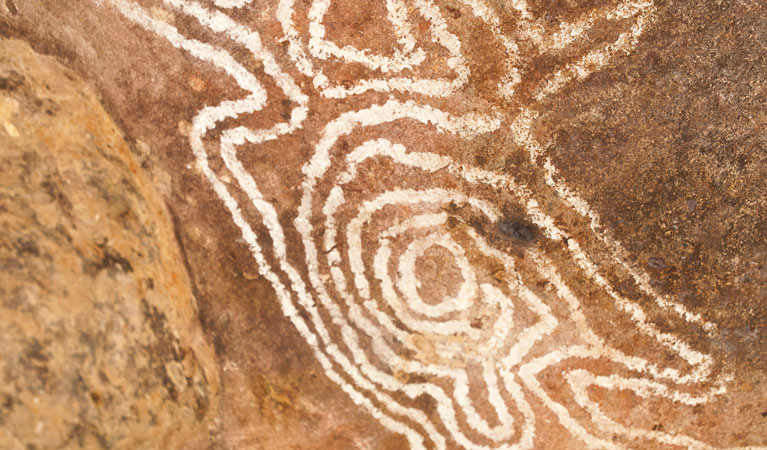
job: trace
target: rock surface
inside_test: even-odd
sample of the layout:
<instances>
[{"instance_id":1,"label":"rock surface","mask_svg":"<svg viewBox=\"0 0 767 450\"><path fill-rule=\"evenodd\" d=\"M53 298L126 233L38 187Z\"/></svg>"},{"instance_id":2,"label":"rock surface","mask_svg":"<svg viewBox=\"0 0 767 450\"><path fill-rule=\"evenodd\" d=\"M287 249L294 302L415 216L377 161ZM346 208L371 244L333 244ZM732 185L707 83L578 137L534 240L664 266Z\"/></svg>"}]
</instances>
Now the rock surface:
<instances>
[{"instance_id":1,"label":"rock surface","mask_svg":"<svg viewBox=\"0 0 767 450\"><path fill-rule=\"evenodd\" d=\"M0 449L102 448L176 448L205 429L216 406L218 378L213 349L203 338L187 273L175 239L173 224L157 191L91 88L53 59L36 54L26 43L13 40L0 41L0 149L0 381Z\"/></svg>"},{"instance_id":2,"label":"rock surface","mask_svg":"<svg viewBox=\"0 0 767 450\"><path fill-rule=\"evenodd\" d=\"M63 60L95 87L169 207L198 304L200 323L215 350L221 386L209 429L185 438L190 448L299 448L303 449L500 448L509 443L529 448L719 448L767 445L767 225L766 104L767 15L760 1L419 1L76 0L6 1L0 8L2 29Z\"/></svg>"}]
</instances>

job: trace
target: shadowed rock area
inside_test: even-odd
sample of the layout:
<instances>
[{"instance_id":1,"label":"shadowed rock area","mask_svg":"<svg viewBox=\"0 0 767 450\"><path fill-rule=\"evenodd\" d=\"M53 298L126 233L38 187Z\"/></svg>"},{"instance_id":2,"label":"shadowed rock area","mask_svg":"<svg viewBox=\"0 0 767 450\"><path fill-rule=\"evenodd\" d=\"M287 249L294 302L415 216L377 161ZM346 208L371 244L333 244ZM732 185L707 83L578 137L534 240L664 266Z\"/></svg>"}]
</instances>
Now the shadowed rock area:
<instances>
[{"instance_id":1,"label":"shadowed rock area","mask_svg":"<svg viewBox=\"0 0 767 450\"><path fill-rule=\"evenodd\" d=\"M767 5L760 1L581 0L390 0L378 2L273 0L8 0L0 4L0 29L6 38L0 60L0 143L2 147L0 370L0 448L358 449L670 449L767 448L767 88Z\"/></svg>"}]
</instances>

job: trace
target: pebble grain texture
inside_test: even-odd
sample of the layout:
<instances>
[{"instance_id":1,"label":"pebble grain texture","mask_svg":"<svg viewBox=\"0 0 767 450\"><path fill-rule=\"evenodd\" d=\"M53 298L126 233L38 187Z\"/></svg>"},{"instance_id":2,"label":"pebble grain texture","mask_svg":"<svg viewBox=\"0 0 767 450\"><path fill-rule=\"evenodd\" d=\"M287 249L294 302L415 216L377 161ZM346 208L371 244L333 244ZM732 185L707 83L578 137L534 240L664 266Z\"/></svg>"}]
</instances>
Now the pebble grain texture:
<instances>
[{"instance_id":1,"label":"pebble grain texture","mask_svg":"<svg viewBox=\"0 0 767 450\"><path fill-rule=\"evenodd\" d=\"M767 448L767 5L763 1L585 0L394 0L367 2L348 0L7 0L0 4L0 31L49 56L34 56L17 40L3 41L0 131L3 164L1 325L0 447L251 449L664 449ZM34 74L54 58L66 65L55 82ZM69 97L37 94L65 83Z\"/></svg>"},{"instance_id":2,"label":"pebble grain texture","mask_svg":"<svg viewBox=\"0 0 767 450\"><path fill-rule=\"evenodd\" d=\"M4 39L0 44L0 98L4 133L0 138L0 218L0 380L0 449L102 448L177 448L203 429L215 410L218 385L213 349L203 338L187 276L175 239L172 223L161 199L91 88L52 58L36 54L25 42Z\"/></svg>"}]
</instances>

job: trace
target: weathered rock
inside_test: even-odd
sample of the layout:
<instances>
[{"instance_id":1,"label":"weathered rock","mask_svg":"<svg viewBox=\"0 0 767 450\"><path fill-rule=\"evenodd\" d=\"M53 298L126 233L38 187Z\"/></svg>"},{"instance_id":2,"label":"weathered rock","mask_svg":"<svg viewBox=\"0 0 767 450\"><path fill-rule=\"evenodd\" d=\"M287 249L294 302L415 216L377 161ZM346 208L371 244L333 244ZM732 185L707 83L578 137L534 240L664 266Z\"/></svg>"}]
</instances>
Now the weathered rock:
<instances>
[{"instance_id":1,"label":"weathered rock","mask_svg":"<svg viewBox=\"0 0 767 450\"><path fill-rule=\"evenodd\" d=\"M102 108L93 90L52 58L38 55L25 43L13 40L0 41L0 294L0 449L102 448L177 448L206 429L217 401L218 379L213 351L202 336L190 285L174 233L174 226L160 196L123 139L119 130Z\"/></svg>"},{"instance_id":2,"label":"weathered rock","mask_svg":"<svg viewBox=\"0 0 767 450\"><path fill-rule=\"evenodd\" d=\"M201 448L503 448L504 443L536 448L695 448L767 445L767 309L764 302L767 246L765 136L767 15L761 2L587 1L500 0L418 1L79 0L23 2L6 1L3 28L64 60L96 86L107 108L137 148L148 149L141 162L158 177L174 215L200 305L200 319L220 358L221 400L212 429L192 444Z\"/></svg>"}]
</instances>

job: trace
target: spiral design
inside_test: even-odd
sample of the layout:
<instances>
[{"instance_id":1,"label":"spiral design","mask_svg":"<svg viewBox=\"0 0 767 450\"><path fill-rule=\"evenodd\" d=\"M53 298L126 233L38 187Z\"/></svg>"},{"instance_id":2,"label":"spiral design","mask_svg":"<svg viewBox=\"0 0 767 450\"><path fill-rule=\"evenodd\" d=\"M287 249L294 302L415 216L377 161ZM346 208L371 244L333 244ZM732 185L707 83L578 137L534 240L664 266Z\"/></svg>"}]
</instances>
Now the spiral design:
<instances>
[{"instance_id":1,"label":"spiral design","mask_svg":"<svg viewBox=\"0 0 767 450\"><path fill-rule=\"evenodd\" d=\"M415 120L433 134L440 128L451 134L470 129L493 128L492 120L483 117L469 123L428 108L409 103L389 102L381 107L345 116L329 125L313 159L305 167L304 195L295 224L303 239L310 282L332 325L339 327L350 360L375 385L404 407L423 394L435 400L440 426L465 448L484 448L482 443L531 443L532 413L510 368L519 362L535 341L556 324L546 305L523 283L513 258L491 245L481 229L496 229L503 215L493 203L498 188L491 183L501 181L492 174L466 168L437 153L413 150L384 138L364 140L346 152L339 150L338 137L354 139L356 134L391 122ZM453 275L442 279L446 291L441 298L424 299L417 267L430 264L451 266ZM479 387L494 414L495 426L479 414L468 392ZM466 415L466 425L458 425L458 411ZM425 378L431 381L408 382Z\"/></svg>"},{"instance_id":2,"label":"spiral design","mask_svg":"<svg viewBox=\"0 0 767 450\"><path fill-rule=\"evenodd\" d=\"M725 377L713 378L713 359L653 325L642 308L619 292L601 266L611 267L635 286L636 295L711 333L714 326L654 291L646 276L629 264L621 246L602 232L598 215L559 179L550 160L538 168L539 195L509 174L475 168L461 158L461 150L480 137L504 133L531 156L529 167L535 167L543 150L530 131L538 113L528 104L508 118L496 109L458 105L452 114L429 103L455 95L471 84L471 63L434 1L386 0L386 13L397 43L394 51L384 55L331 41L324 23L331 1L317 0L300 12L293 0L279 0L273 11L284 35L287 57L307 83L297 83L262 44L259 34L223 13L190 0L162 1L250 51L292 111L270 128L254 130L244 126L224 129L216 146L205 145L203 138L222 122L261 111L269 101L261 81L223 49L187 37L129 0L109 0L124 16L232 77L249 96L204 108L195 116L189 141L200 168L232 216L263 277L272 284L283 311L312 350L328 377L386 428L405 437L411 448L532 449L546 429L535 422L544 413L591 448L623 448L615 439L707 448L706 444L686 436L628 427L610 418L590 396L589 388L629 391L641 398L661 397L683 405L699 405L724 392ZM524 0L510 2L517 24L516 36L559 66L551 73L529 82L524 97L532 106L605 65L615 53L631 49L641 33L653 3L643 0L619 0L553 32L531 13ZM303 135L313 150L303 167L298 208L278 205L261 194L259 176L242 150L301 133L320 99L343 112L316 127L320 134ZM592 329L572 285L612 303L650 344L664 352L658 363L611 346ZM499 16L482 0L460 0L502 50L504 62L493 85L495 102L516 102L526 63L516 42L504 34ZM581 47L591 31L609 21L626 27L615 39L594 49ZM426 25L431 42L416 39L414 14ZM333 78L351 66L362 75L348 84ZM219 8L246 8L249 0L215 0ZM558 379L554 390L540 381L546 372ZM302 92L308 83L315 96ZM441 63L447 70L430 72Z\"/></svg>"}]
</instances>

